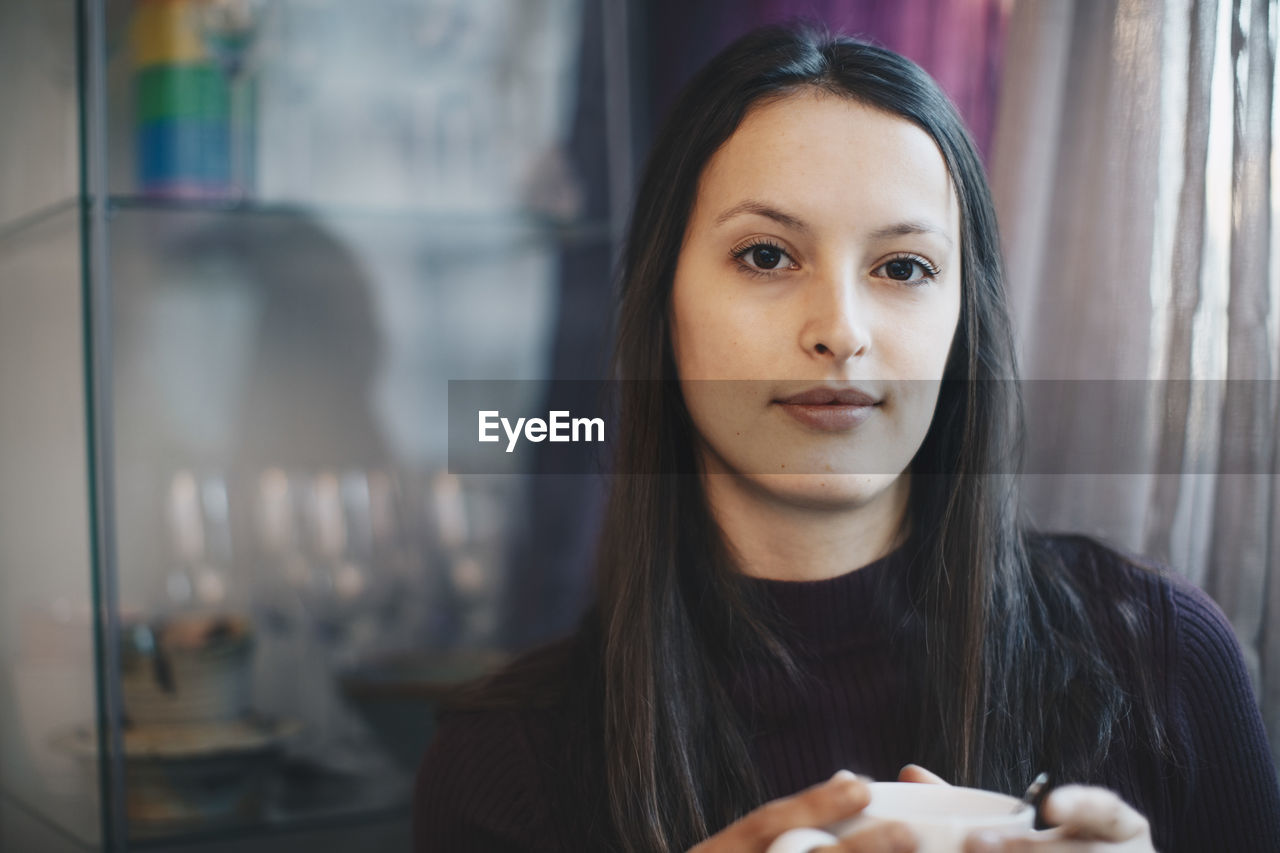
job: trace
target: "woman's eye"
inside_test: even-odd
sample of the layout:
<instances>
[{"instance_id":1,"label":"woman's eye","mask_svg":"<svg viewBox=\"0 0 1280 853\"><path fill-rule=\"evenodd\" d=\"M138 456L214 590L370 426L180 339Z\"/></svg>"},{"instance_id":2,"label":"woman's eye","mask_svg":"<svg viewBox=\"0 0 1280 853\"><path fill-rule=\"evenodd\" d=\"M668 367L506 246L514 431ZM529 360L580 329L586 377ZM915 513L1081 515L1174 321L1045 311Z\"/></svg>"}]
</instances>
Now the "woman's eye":
<instances>
[{"instance_id":1,"label":"woman's eye","mask_svg":"<svg viewBox=\"0 0 1280 853\"><path fill-rule=\"evenodd\" d=\"M763 269L775 269L781 261L785 253L775 247L769 246L757 246L751 250L749 254L753 263Z\"/></svg>"},{"instance_id":2,"label":"woman's eye","mask_svg":"<svg viewBox=\"0 0 1280 853\"><path fill-rule=\"evenodd\" d=\"M909 284L919 284L936 277L941 273L937 267L918 257L898 257L890 260L879 267L875 272L882 273L883 277Z\"/></svg>"},{"instance_id":3,"label":"woman's eye","mask_svg":"<svg viewBox=\"0 0 1280 853\"><path fill-rule=\"evenodd\" d=\"M755 243L733 251L733 255L740 263L750 271L757 272L768 272L785 268L791 264L792 260L786 251L779 246L769 243Z\"/></svg>"}]
</instances>

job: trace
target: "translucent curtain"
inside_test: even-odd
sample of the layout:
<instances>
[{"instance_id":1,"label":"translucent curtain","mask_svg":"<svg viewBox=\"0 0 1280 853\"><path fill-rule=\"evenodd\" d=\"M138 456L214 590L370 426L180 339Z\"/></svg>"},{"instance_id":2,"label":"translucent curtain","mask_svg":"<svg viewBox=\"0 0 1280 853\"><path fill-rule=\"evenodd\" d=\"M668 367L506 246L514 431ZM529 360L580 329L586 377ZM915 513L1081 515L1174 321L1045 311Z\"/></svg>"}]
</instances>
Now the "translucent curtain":
<instances>
[{"instance_id":1,"label":"translucent curtain","mask_svg":"<svg viewBox=\"0 0 1280 853\"><path fill-rule=\"evenodd\" d=\"M1280 544L1273 532L1280 521L1280 435L1275 385L1280 361L1280 227L1274 212L1280 189L1272 164L1276 155L1276 0L1107 0L1078 4L1023 0L1013 10L991 176L1004 229L1012 300L1025 376L1066 380L1051 413L1068 443L1106 443L1113 424L1107 419L1136 396L1148 423L1140 458L1125 473L1087 472L1029 479L1028 497L1045 527L1083 529L1165 562L1210 592L1233 622L1257 687L1273 744L1280 744L1280 632L1271 627L1280 611Z\"/></svg>"}]
</instances>

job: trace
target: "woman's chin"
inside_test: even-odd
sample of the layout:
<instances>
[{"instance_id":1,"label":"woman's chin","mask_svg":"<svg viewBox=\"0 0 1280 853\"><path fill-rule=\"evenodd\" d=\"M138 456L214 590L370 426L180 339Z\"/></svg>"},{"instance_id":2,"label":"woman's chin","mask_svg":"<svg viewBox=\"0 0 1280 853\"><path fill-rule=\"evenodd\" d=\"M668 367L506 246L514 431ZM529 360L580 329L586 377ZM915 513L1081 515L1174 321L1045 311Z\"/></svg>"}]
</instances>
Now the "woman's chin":
<instances>
[{"instance_id":1,"label":"woman's chin","mask_svg":"<svg viewBox=\"0 0 1280 853\"><path fill-rule=\"evenodd\" d=\"M887 495L898 476L894 474L879 474L826 472L820 474L814 473L792 474L780 473L754 474L744 477L752 489L779 502L800 508L819 509L855 509L872 503Z\"/></svg>"}]
</instances>

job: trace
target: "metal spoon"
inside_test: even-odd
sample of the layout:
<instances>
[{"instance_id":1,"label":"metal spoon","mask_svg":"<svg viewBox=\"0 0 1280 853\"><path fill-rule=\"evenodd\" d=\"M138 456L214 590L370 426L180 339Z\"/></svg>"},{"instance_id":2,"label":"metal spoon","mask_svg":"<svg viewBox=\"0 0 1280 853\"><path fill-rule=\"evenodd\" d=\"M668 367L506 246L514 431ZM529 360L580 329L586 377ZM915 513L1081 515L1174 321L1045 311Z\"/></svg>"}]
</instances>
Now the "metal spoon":
<instances>
[{"instance_id":1,"label":"metal spoon","mask_svg":"<svg viewBox=\"0 0 1280 853\"><path fill-rule=\"evenodd\" d=\"M1041 800L1046 791L1049 780L1049 774L1041 771L1033 780L1026 790L1019 805L1015 809L1015 814L1027 806L1037 811Z\"/></svg>"}]
</instances>

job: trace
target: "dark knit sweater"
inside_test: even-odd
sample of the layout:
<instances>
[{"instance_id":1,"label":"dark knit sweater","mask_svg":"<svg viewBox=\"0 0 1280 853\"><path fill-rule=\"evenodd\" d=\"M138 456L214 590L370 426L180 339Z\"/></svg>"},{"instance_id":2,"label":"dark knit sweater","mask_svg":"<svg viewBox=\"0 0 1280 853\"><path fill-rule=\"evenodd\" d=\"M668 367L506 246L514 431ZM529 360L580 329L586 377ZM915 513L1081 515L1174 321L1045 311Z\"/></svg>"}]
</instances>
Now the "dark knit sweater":
<instances>
[{"instance_id":1,"label":"dark knit sweater","mask_svg":"<svg viewBox=\"0 0 1280 853\"><path fill-rule=\"evenodd\" d=\"M1161 709L1176 755L1177 766L1122 747L1112 749L1096 778L1067 780L1110 787L1150 819L1156 848L1163 853L1263 853L1280 850L1280 789L1256 702L1234 633L1218 607L1203 592L1165 573L1155 574L1114 559L1105 569L1130 575L1144 601L1142 659L1148 660L1165 706ZM841 576L814 582L757 581L795 628L793 640L820 687L802 699L767 670L739 672L732 691L752 733L751 750L770 799L794 793L845 768L880 779L894 779L902 765L920 760L909 684L884 626L895 624L894 610L906 606L895 579L896 553ZM579 815L559 804L564 781L554 769L571 733L553 711L477 712L447 716L421 763L415 796L414 833L417 853L466 853L470 851L581 851ZM1076 536L1050 539L1069 566L1080 564L1081 549L1097 547ZM1106 571L1081 573L1091 594L1106 600ZM1115 644L1120 633L1105 615L1098 619L1097 642Z\"/></svg>"}]
</instances>

